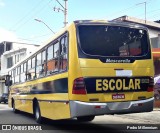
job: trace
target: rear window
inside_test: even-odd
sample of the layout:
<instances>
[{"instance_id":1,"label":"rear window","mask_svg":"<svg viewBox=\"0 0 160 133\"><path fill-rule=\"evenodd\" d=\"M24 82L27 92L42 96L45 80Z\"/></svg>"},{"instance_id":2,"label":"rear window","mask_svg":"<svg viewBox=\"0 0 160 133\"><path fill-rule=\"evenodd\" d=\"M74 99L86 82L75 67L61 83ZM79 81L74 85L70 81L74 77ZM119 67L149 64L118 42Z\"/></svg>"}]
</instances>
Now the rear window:
<instances>
[{"instance_id":1,"label":"rear window","mask_svg":"<svg viewBox=\"0 0 160 133\"><path fill-rule=\"evenodd\" d=\"M78 30L79 40L80 46L82 50L85 54L99 56L124 56L122 57L131 56L143 56L147 54L149 50L149 46L148 39L147 31L142 29L137 29L126 27L117 26L99 25L80 25L78 26Z\"/></svg>"}]
</instances>

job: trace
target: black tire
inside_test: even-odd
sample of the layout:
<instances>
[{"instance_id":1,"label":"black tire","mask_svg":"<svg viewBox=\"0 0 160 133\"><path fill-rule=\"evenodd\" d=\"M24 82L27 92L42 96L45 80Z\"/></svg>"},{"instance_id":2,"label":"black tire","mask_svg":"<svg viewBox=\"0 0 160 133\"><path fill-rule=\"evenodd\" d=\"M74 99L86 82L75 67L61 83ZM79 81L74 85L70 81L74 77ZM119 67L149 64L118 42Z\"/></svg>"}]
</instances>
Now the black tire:
<instances>
[{"instance_id":1,"label":"black tire","mask_svg":"<svg viewBox=\"0 0 160 133\"><path fill-rule=\"evenodd\" d=\"M12 104L13 110L14 113L18 113L19 112L16 108L15 106L15 102L13 100L13 106Z\"/></svg>"},{"instance_id":2,"label":"black tire","mask_svg":"<svg viewBox=\"0 0 160 133\"><path fill-rule=\"evenodd\" d=\"M87 122L91 121L96 117L94 116L84 116L80 117L77 117L77 120L81 122Z\"/></svg>"},{"instance_id":3,"label":"black tire","mask_svg":"<svg viewBox=\"0 0 160 133\"><path fill-rule=\"evenodd\" d=\"M34 115L36 122L40 124L43 123L43 119L41 115L40 108L38 102L36 102L34 109Z\"/></svg>"}]
</instances>

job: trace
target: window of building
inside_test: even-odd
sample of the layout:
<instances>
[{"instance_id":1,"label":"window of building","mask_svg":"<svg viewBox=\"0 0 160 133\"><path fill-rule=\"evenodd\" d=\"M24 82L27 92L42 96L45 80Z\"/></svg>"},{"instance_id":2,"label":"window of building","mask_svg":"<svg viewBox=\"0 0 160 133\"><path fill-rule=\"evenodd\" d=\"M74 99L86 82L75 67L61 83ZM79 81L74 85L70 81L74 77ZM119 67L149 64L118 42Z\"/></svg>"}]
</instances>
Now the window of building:
<instances>
[{"instance_id":1,"label":"window of building","mask_svg":"<svg viewBox=\"0 0 160 133\"><path fill-rule=\"evenodd\" d=\"M18 53L17 58L17 62L21 61L20 60L20 55Z\"/></svg>"},{"instance_id":2,"label":"window of building","mask_svg":"<svg viewBox=\"0 0 160 133\"><path fill-rule=\"evenodd\" d=\"M0 57L4 52L4 44L2 43L0 43Z\"/></svg>"},{"instance_id":3,"label":"window of building","mask_svg":"<svg viewBox=\"0 0 160 133\"><path fill-rule=\"evenodd\" d=\"M17 61L17 55L15 55L15 60L14 62L16 65Z\"/></svg>"},{"instance_id":4,"label":"window of building","mask_svg":"<svg viewBox=\"0 0 160 133\"><path fill-rule=\"evenodd\" d=\"M31 59L29 59L27 64L27 68L28 70L31 69Z\"/></svg>"},{"instance_id":5,"label":"window of building","mask_svg":"<svg viewBox=\"0 0 160 133\"><path fill-rule=\"evenodd\" d=\"M12 43L8 42L6 42L6 51L8 51L12 49Z\"/></svg>"},{"instance_id":6,"label":"window of building","mask_svg":"<svg viewBox=\"0 0 160 133\"><path fill-rule=\"evenodd\" d=\"M35 68L35 58L36 57L32 58L32 68Z\"/></svg>"},{"instance_id":7,"label":"window of building","mask_svg":"<svg viewBox=\"0 0 160 133\"><path fill-rule=\"evenodd\" d=\"M8 59L7 57L7 68L11 68L13 65L13 57L9 57Z\"/></svg>"},{"instance_id":8,"label":"window of building","mask_svg":"<svg viewBox=\"0 0 160 133\"><path fill-rule=\"evenodd\" d=\"M28 63L24 63L23 66L23 71L26 72L27 64Z\"/></svg>"},{"instance_id":9,"label":"window of building","mask_svg":"<svg viewBox=\"0 0 160 133\"><path fill-rule=\"evenodd\" d=\"M23 73L24 72L23 65L22 63L21 65L21 73Z\"/></svg>"}]
</instances>

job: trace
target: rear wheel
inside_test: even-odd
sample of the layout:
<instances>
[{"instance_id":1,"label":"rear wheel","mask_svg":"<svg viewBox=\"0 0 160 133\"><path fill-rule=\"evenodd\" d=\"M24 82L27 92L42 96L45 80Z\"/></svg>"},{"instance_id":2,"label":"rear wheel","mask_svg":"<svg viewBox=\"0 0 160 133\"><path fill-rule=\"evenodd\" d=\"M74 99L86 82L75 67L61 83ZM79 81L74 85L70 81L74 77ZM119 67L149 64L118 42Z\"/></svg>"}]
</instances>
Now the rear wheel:
<instances>
[{"instance_id":1,"label":"rear wheel","mask_svg":"<svg viewBox=\"0 0 160 133\"><path fill-rule=\"evenodd\" d=\"M91 121L96 117L94 116L84 116L80 117L77 117L77 120L81 122L87 122Z\"/></svg>"},{"instance_id":2,"label":"rear wheel","mask_svg":"<svg viewBox=\"0 0 160 133\"><path fill-rule=\"evenodd\" d=\"M34 109L34 114L36 122L40 124L41 123L43 122L43 119L41 115L40 108L38 102L36 102Z\"/></svg>"}]
</instances>

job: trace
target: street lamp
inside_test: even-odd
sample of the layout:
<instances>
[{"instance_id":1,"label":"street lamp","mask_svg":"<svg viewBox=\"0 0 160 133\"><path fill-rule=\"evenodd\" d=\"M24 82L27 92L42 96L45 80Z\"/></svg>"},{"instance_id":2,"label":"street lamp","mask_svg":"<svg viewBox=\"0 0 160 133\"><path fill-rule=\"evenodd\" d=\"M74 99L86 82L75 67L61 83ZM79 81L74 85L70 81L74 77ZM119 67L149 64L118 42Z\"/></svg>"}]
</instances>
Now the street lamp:
<instances>
[{"instance_id":1,"label":"street lamp","mask_svg":"<svg viewBox=\"0 0 160 133\"><path fill-rule=\"evenodd\" d=\"M46 23L39 19L33 19L36 21L44 24L51 32L55 34L55 33Z\"/></svg>"}]
</instances>

